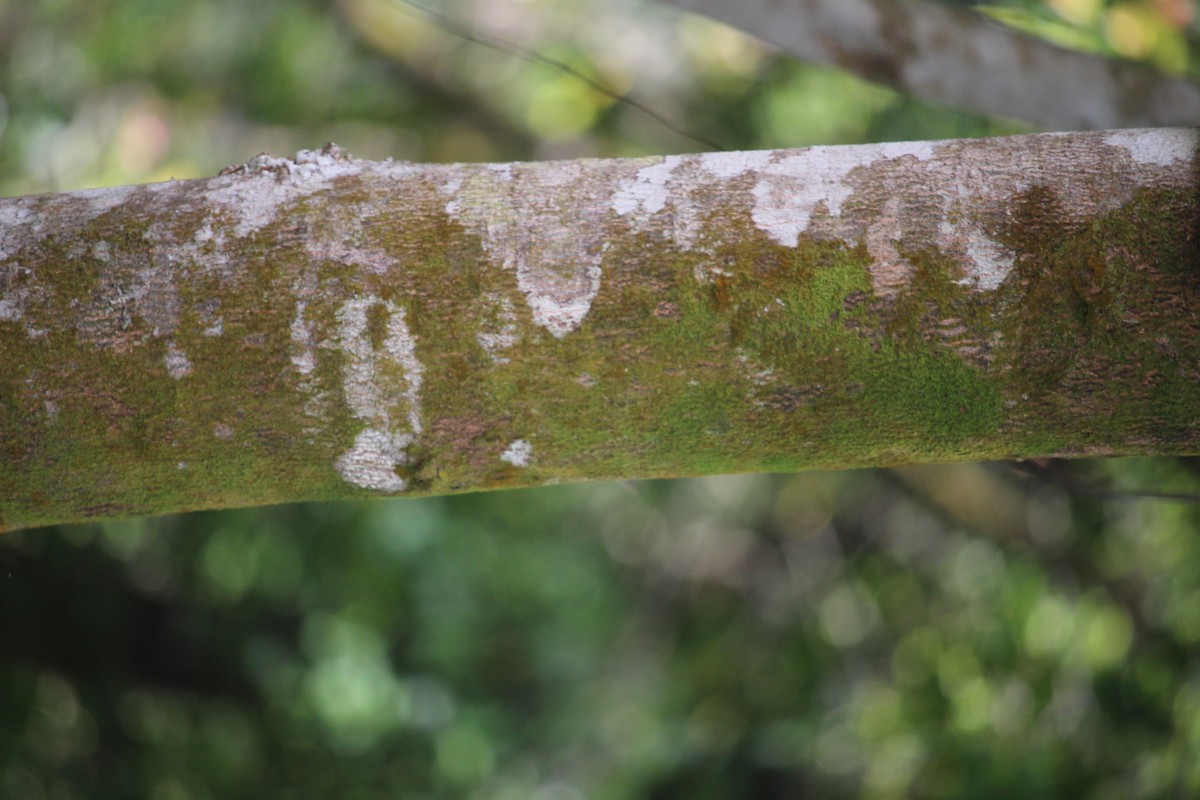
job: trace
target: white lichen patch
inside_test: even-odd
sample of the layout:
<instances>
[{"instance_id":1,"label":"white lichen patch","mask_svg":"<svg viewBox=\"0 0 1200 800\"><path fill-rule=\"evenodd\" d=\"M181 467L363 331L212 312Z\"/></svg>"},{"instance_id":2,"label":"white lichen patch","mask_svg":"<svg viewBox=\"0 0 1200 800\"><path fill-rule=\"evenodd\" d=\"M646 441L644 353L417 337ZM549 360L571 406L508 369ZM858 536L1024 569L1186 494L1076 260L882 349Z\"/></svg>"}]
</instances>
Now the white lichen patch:
<instances>
[{"instance_id":1,"label":"white lichen patch","mask_svg":"<svg viewBox=\"0 0 1200 800\"><path fill-rule=\"evenodd\" d=\"M319 150L299 150L294 159L295 169L302 171L306 166L327 171L336 171L343 168L352 161L349 153L334 143L330 143Z\"/></svg>"},{"instance_id":2,"label":"white lichen patch","mask_svg":"<svg viewBox=\"0 0 1200 800\"><path fill-rule=\"evenodd\" d=\"M26 288L4 289L0 286L0 322L19 322L24 316L29 292ZM27 331L32 327L26 324Z\"/></svg>"},{"instance_id":3,"label":"white lichen patch","mask_svg":"<svg viewBox=\"0 0 1200 800\"><path fill-rule=\"evenodd\" d=\"M1200 135L1195 128L1164 128L1160 129L1142 129L1115 131L1105 136L1104 140L1106 144L1126 149L1136 163L1167 167L1190 163L1195 157L1200 141Z\"/></svg>"},{"instance_id":4,"label":"white lichen patch","mask_svg":"<svg viewBox=\"0 0 1200 800\"><path fill-rule=\"evenodd\" d=\"M25 292L18 290L11 290L0 296L0 321L18 321L24 316L24 310Z\"/></svg>"},{"instance_id":5,"label":"white lichen patch","mask_svg":"<svg viewBox=\"0 0 1200 800\"><path fill-rule=\"evenodd\" d=\"M200 245L204 245L213 240L218 235L212 226L212 218L210 216L205 218L202 224L196 231L193 237L196 244Z\"/></svg>"},{"instance_id":6,"label":"white lichen patch","mask_svg":"<svg viewBox=\"0 0 1200 800\"><path fill-rule=\"evenodd\" d=\"M301 375L308 375L316 369L316 341L310 324L306 317L307 302L299 300L296 305L296 314L290 326L290 338L292 345L290 360Z\"/></svg>"},{"instance_id":7,"label":"white lichen patch","mask_svg":"<svg viewBox=\"0 0 1200 800\"><path fill-rule=\"evenodd\" d=\"M126 202L130 196L138 187L134 186L118 186L93 189L72 193L71 197L83 200L87 209L89 219L101 215Z\"/></svg>"},{"instance_id":8,"label":"white lichen patch","mask_svg":"<svg viewBox=\"0 0 1200 800\"><path fill-rule=\"evenodd\" d=\"M513 177L513 171L512 173L513 164L509 163L493 163L486 166L496 177L504 181L511 181Z\"/></svg>"},{"instance_id":9,"label":"white lichen patch","mask_svg":"<svg viewBox=\"0 0 1200 800\"><path fill-rule=\"evenodd\" d=\"M612 209L620 216L631 215L643 219L664 209L669 198L668 185L676 168L683 160L681 156L667 156L659 163L640 169L632 180L622 181L618 190L612 197Z\"/></svg>"},{"instance_id":10,"label":"white lichen patch","mask_svg":"<svg viewBox=\"0 0 1200 800\"><path fill-rule=\"evenodd\" d=\"M408 463L407 448L421 431L420 398L423 368L416 356L416 343L407 326L404 309L391 302L369 295L348 300L337 312L338 336L335 345L343 355L343 395L353 415L369 425L357 436L353 446L336 460L335 466L344 479L359 486L384 491L403 491L408 484L396 474L396 468Z\"/></svg>"},{"instance_id":11,"label":"white lichen patch","mask_svg":"<svg viewBox=\"0 0 1200 800\"><path fill-rule=\"evenodd\" d=\"M706 153L702 154L698 157L701 168L708 173L717 178L725 180L739 176L747 172L756 172L769 164L772 156L772 151L733 151Z\"/></svg>"},{"instance_id":12,"label":"white lichen patch","mask_svg":"<svg viewBox=\"0 0 1200 800\"><path fill-rule=\"evenodd\" d=\"M760 153L720 153L685 157L673 156L639 169L633 177L621 181L610 203L611 208L619 217L624 217L634 232L641 232L652 227L668 235L675 244L685 249L711 252L713 242L704 240L706 216L711 213L723 184L753 166ZM719 174L720 179L714 182L714 175Z\"/></svg>"},{"instance_id":13,"label":"white lichen patch","mask_svg":"<svg viewBox=\"0 0 1200 800\"><path fill-rule=\"evenodd\" d=\"M214 228L214 217L210 214L203 221L194 233L190 241L182 243L177 248L178 255L184 261L206 272L215 272L222 275L226 274L231 264L231 255L227 249L224 228L219 222Z\"/></svg>"},{"instance_id":14,"label":"white lichen patch","mask_svg":"<svg viewBox=\"0 0 1200 800\"><path fill-rule=\"evenodd\" d=\"M948 200L937 230L936 245L941 251L950 255L961 265L964 277L958 280L959 285L981 291L993 291L999 287L1011 272L1015 264L1016 254L1004 245L987 235L963 208L965 202L962 197L952 201Z\"/></svg>"},{"instance_id":15,"label":"white lichen patch","mask_svg":"<svg viewBox=\"0 0 1200 800\"><path fill-rule=\"evenodd\" d=\"M324 240L310 240L305 243L306 251L314 258L320 260L331 260L341 264L357 266L372 274L380 275L385 274L397 261L381 249L356 247L344 242L332 242Z\"/></svg>"},{"instance_id":16,"label":"white lichen patch","mask_svg":"<svg viewBox=\"0 0 1200 800\"><path fill-rule=\"evenodd\" d=\"M511 167L506 173L486 168L462 168L441 183L442 190L453 195L445 205L446 212L479 237L485 250L497 265L516 274L517 286L526 298L533 321L559 339L577 329L587 315L601 284L601 264L607 244L592 200L601 190L611 190L611 172L600 162L555 162Z\"/></svg>"},{"instance_id":17,"label":"white lichen patch","mask_svg":"<svg viewBox=\"0 0 1200 800\"><path fill-rule=\"evenodd\" d=\"M640 168L630 178L620 181L610 201L611 210L624 220L635 233L650 229L666 235L679 247L712 252L713 241L704 236L711 227L705 223L713 208L721 186L713 180L715 170L726 180L734 178L755 161L755 154L737 154L708 154L700 156L670 156ZM647 160L629 162L634 166Z\"/></svg>"},{"instance_id":18,"label":"white lichen patch","mask_svg":"<svg viewBox=\"0 0 1200 800\"><path fill-rule=\"evenodd\" d=\"M246 237L267 226L277 218L281 207L330 187L335 178L359 173L369 168L366 163L356 161L334 144L318 151L304 150L297 153L293 160L266 153L256 156L245 163L229 169L222 175L210 182L206 196L207 202L220 206L235 219L233 232L236 237Z\"/></svg>"},{"instance_id":19,"label":"white lichen patch","mask_svg":"<svg viewBox=\"0 0 1200 800\"><path fill-rule=\"evenodd\" d=\"M276 219L279 206L297 197L297 193L267 175L227 178L229 184L211 189L207 200L228 210L237 219L232 232L238 237L245 237L263 228Z\"/></svg>"},{"instance_id":20,"label":"white lichen patch","mask_svg":"<svg viewBox=\"0 0 1200 800\"><path fill-rule=\"evenodd\" d=\"M535 323L545 328L556 338L560 338L577 329L590 310L592 301L599 290L601 274L599 264L585 266L565 281L551 271L539 273L535 268L518 271L518 286L526 296ZM601 259L595 256L597 262Z\"/></svg>"},{"instance_id":21,"label":"white lichen patch","mask_svg":"<svg viewBox=\"0 0 1200 800\"><path fill-rule=\"evenodd\" d=\"M814 147L795 155L785 157L766 166L753 190L755 201L752 218L756 225L777 243L790 247L797 246L800 235L808 230L813 217L822 207L830 217L840 217L843 205L855 190L846 180L855 169L871 166L881 161L897 159L907 156L924 162L934 156L934 144L927 142L899 142L865 146L843 147Z\"/></svg>"},{"instance_id":22,"label":"white lichen patch","mask_svg":"<svg viewBox=\"0 0 1200 800\"><path fill-rule=\"evenodd\" d=\"M0 321L19 321L24 317L27 307L37 308L37 290L33 271L16 260L24 240L24 235L38 226L38 217L31 209L26 207L26 198L18 198L11 201L0 201L0 260L9 259L6 263L0 263Z\"/></svg>"},{"instance_id":23,"label":"white lichen patch","mask_svg":"<svg viewBox=\"0 0 1200 800\"><path fill-rule=\"evenodd\" d=\"M739 372L757 388L763 387L772 384L777 380L775 370L771 367L763 364L755 360L750 353L743 348L738 348L734 359L739 369Z\"/></svg>"},{"instance_id":24,"label":"white lichen patch","mask_svg":"<svg viewBox=\"0 0 1200 800\"><path fill-rule=\"evenodd\" d=\"M500 459L514 466L522 468L528 466L532 453L532 445L527 441L523 439L517 439L512 442L504 452L500 455Z\"/></svg>"},{"instance_id":25,"label":"white lichen patch","mask_svg":"<svg viewBox=\"0 0 1200 800\"><path fill-rule=\"evenodd\" d=\"M30 206L33 198L16 198L0 202L0 259L10 258L16 255L19 248L29 233L37 234L39 216Z\"/></svg>"},{"instance_id":26,"label":"white lichen patch","mask_svg":"<svg viewBox=\"0 0 1200 800\"><path fill-rule=\"evenodd\" d=\"M404 310L393 303L369 295L347 301L337 312L339 327L339 346L346 357L343 376L346 401L357 418L377 422L391 421L396 407L403 406L412 432L420 433L419 393L424 369L416 358L415 341L407 327ZM378 350L371 340L368 328L368 315L374 306L381 306L386 314L385 334Z\"/></svg>"},{"instance_id":27,"label":"white lichen patch","mask_svg":"<svg viewBox=\"0 0 1200 800\"><path fill-rule=\"evenodd\" d=\"M213 429L213 435L217 438L227 441L233 439L233 430L231 426L223 423L217 423Z\"/></svg>"},{"instance_id":28,"label":"white lichen patch","mask_svg":"<svg viewBox=\"0 0 1200 800\"><path fill-rule=\"evenodd\" d=\"M969 279L973 280L979 289L991 291L999 287L1012 270L1015 262L1015 254L999 243L988 237L981 230L968 230L966 251L968 258L965 265Z\"/></svg>"},{"instance_id":29,"label":"white lichen patch","mask_svg":"<svg viewBox=\"0 0 1200 800\"><path fill-rule=\"evenodd\" d=\"M208 337L216 337L224 334L224 318L221 314L222 302L219 297L206 297L191 301L190 308L195 317L195 325L200 328L201 335Z\"/></svg>"},{"instance_id":30,"label":"white lichen patch","mask_svg":"<svg viewBox=\"0 0 1200 800\"><path fill-rule=\"evenodd\" d=\"M803 235L863 247L872 259L870 272L873 290L877 297L892 297L908 288L915 270L903 253L932 247L956 260L962 270L960 284L976 291L995 291L1013 270L1016 255L988 233L987 225L996 224L1013 198L1028 188L1026 171L1049 170L1038 163L1039 156L1016 151L1008 157L1029 158L1021 170L991 170L986 163L964 163L960 146L925 142L904 142L858 147L817 147L786 155L770 154L773 160L758 166L751 216L756 225L778 244L795 248ZM717 162L716 169L732 172L749 166L732 157L725 163ZM1086 186L1068 187L1069 191L1086 194Z\"/></svg>"},{"instance_id":31,"label":"white lichen patch","mask_svg":"<svg viewBox=\"0 0 1200 800\"><path fill-rule=\"evenodd\" d=\"M358 434L352 447L335 460L335 467L345 480L361 487L384 492L401 492L407 489L407 481L396 473L396 468L407 463L407 449L414 437L407 434L397 434L368 427Z\"/></svg>"},{"instance_id":32,"label":"white lichen patch","mask_svg":"<svg viewBox=\"0 0 1200 800\"><path fill-rule=\"evenodd\" d=\"M156 336L172 334L178 326L180 310L180 303L178 287L176 282L179 276L168 257L156 262L152 267L138 270L136 274L137 280L133 288L134 307L137 314L149 325Z\"/></svg>"},{"instance_id":33,"label":"white lichen patch","mask_svg":"<svg viewBox=\"0 0 1200 800\"><path fill-rule=\"evenodd\" d=\"M168 345L168 350L164 357L164 363L167 371L171 378L178 380L186 376L192 372L192 364L185 353L172 341Z\"/></svg>"},{"instance_id":34,"label":"white lichen patch","mask_svg":"<svg viewBox=\"0 0 1200 800\"><path fill-rule=\"evenodd\" d=\"M504 364L510 361L503 353L517 344L520 338L516 315L511 302L505 297L489 293L485 296L488 306L481 315L485 329L476 332L476 339L481 348L485 350L496 364Z\"/></svg>"}]
</instances>

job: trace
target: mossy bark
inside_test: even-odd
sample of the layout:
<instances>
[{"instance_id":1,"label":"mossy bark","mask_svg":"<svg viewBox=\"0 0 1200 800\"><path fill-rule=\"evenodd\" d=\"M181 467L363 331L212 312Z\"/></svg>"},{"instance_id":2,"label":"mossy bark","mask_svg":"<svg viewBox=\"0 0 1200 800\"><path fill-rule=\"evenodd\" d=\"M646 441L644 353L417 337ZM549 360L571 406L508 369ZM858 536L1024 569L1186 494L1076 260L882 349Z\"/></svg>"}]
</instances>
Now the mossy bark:
<instances>
[{"instance_id":1,"label":"mossy bark","mask_svg":"<svg viewBox=\"0 0 1200 800\"><path fill-rule=\"evenodd\" d=\"M287 159L263 155L216 178L0 201L0 530L75 520L312 499L434 494L568 481L1059 455L1200 452L1200 279L1195 131L1172 129L622 160L499 165L422 165L355 161L333 147Z\"/></svg>"}]
</instances>

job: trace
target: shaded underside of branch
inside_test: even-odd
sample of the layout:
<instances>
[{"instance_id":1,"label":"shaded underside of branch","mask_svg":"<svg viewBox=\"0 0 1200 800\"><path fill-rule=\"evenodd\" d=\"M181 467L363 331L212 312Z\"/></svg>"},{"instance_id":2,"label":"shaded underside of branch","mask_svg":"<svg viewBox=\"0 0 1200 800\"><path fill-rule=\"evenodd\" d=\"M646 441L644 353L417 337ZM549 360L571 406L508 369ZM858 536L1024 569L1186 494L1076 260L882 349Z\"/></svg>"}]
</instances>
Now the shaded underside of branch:
<instances>
[{"instance_id":1,"label":"shaded underside of branch","mask_svg":"<svg viewBox=\"0 0 1200 800\"><path fill-rule=\"evenodd\" d=\"M434 494L580 480L1041 456L1200 452L1200 323L1198 319L1196 131L1173 129L539 164L433 165L355 161L334 146L288 159L263 155L216 178L0 201L0 527L304 499Z\"/></svg>"}]
</instances>

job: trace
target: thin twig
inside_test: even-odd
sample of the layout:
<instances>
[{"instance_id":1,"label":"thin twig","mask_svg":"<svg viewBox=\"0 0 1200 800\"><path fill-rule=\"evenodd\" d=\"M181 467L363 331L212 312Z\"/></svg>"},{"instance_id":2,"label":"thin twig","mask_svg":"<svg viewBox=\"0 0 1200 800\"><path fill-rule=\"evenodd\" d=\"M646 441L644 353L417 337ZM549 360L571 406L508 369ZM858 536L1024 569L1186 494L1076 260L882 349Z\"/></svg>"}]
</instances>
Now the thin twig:
<instances>
[{"instance_id":1,"label":"thin twig","mask_svg":"<svg viewBox=\"0 0 1200 800\"><path fill-rule=\"evenodd\" d=\"M1200 505L1200 494L1114 490L1077 481L1056 465L1039 463L1034 461L1018 461L1012 463L1013 469L1054 484L1071 494L1106 500L1127 501L1155 500Z\"/></svg>"},{"instance_id":2,"label":"thin twig","mask_svg":"<svg viewBox=\"0 0 1200 800\"><path fill-rule=\"evenodd\" d=\"M444 14L424 6L412 0L389 0L398 7L413 9L447 32L466 41L483 46L530 63L554 69L579 81L598 93L618 103L626 105L650 117L675 134L702 145L711 151L722 151L726 149L714 141L687 131L674 124L670 119L630 96L616 92L579 70L564 62L493 36L474 33Z\"/></svg>"}]
</instances>

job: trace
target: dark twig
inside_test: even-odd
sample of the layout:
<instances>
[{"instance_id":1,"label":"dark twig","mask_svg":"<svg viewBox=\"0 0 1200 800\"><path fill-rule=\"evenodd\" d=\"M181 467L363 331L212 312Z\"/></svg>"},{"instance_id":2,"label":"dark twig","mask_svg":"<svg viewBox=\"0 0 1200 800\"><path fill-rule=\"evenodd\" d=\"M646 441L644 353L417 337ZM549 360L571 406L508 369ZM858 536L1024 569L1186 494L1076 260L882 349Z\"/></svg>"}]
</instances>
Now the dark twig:
<instances>
[{"instance_id":1,"label":"dark twig","mask_svg":"<svg viewBox=\"0 0 1200 800\"><path fill-rule=\"evenodd\" d=\"M415 10L444 30L466 41L495 50L530 63L554 69L572 77L598 93L616 102L630 107L650 117L678 136L688 139L714 151L726 150L720 144L682 129L666 117L638 100L610 89L595 79L566 63L559 60L492 36L474 33L447 16L411 0L390 0L397 7Z\"/></svg>"},{"instance_id":2,"label":"dark twig","mask_svg":"<svg viewBox=\"0 0 1200 800\"><path fill-rule=\"evenodd\" d=\"M1200 494L1116 490L1101 486L1088 484L1077 480L1064 469L1061 463L1051 460L1029 460L1012 462L1014 470L1056 485L1073 495L1091 497L1104 500L1127 501L1155 500L1200 505Z\"/></svg>"}]
</instances>

